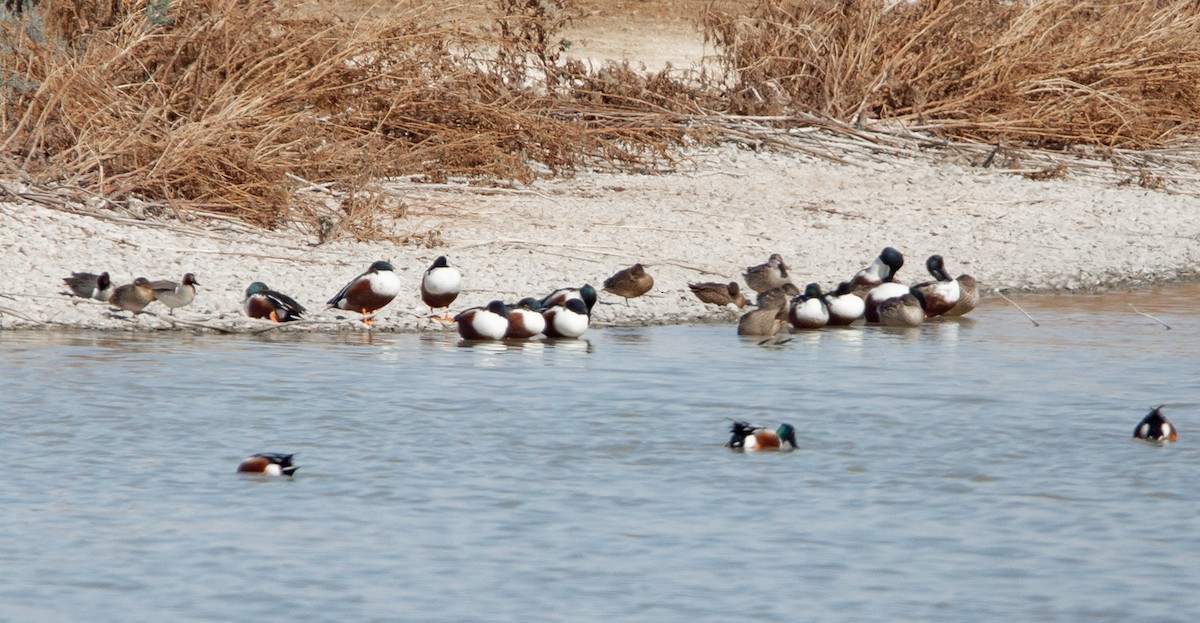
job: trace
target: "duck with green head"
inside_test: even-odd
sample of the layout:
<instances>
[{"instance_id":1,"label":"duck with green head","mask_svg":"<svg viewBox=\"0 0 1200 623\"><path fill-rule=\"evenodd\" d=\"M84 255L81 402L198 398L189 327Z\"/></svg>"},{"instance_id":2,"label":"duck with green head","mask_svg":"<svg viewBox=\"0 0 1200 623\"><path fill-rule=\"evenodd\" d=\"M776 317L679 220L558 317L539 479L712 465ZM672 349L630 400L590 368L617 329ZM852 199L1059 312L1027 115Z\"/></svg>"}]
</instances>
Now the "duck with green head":
<instances>
[{"instance_id":1,"label":"duck with green head","mask_svg":"<svg viewBox=\"0 0 1200 623\"><path fill-rule=\"evenodd\" d=\"M764 427L752 425L743 421L734 421L731 426L731 438L724 446L732 449L750 451L773 450L785 450L784 444L790 445L792 449L798 449L794 426L783 422L776 430L770 430Z\"/></svg>"}]
</instances>

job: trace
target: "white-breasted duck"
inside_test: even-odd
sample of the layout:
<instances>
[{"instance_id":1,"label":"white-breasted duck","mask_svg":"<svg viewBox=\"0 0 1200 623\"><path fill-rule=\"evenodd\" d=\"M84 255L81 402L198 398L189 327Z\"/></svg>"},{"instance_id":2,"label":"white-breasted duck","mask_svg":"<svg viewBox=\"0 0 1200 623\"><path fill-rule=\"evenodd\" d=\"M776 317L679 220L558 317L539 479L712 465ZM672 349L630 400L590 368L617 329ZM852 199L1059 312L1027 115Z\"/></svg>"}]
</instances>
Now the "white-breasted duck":
<instances>
[{"instance_id":1,"label":"white-breasted duck","mask_svg":"<svg viewBox=\"0 0 1200 623\"><path fill-rule=\"evenodd\" d=\"M336 308L356 312L362 314L364 324L370 324L374 319L367 315L387 305L399 294L401 287L400 277L394 272L394 267L387 261L380 260L372 263L367 271L355 277L327 302L328 308Z\"/></svg>"},{"instance_id":2,"label":"white-breasted duck","mask_svg":"<svg viewBox=\"0 0 1200 623\"><path fill-rule=\"evenodd\" d=\"M1163 442L1167 441L1172 442L1177 441L1177 431L1174 425L1162 414L1161 410L1164 405L1159 405L1143 418L1135 428L1133 435L1134 438L1150 441Z\"/></svg>"},{"instance_id":3,"label":"white-breasted duck","mask_svg":"<svg viewBox=\"0 0 1200 623\"><path fill-rule=\"evenodd\" d=\"M936 280L922 283L912 286L912 289L921 293L927 318L937 317L947 312L955 306L960 298L960 286L958 281L952 278L945 269L943 257L936 254L930 256L926 262L926 269Z\"/></svg>"},{"instance_id":4,"label":"white-breasted duck","mask_svg":"<svg viewBox=\"0 0 1200 623\"><path fill-rule=\"evenodd\" d=\"M784 443L790 445L792 449L798 449L794 426L783 422L776 430L771 430L764 427L752 425L742 421L734 421L731 427L731 438L724 446L733 449L750 451L773 450L784 450Z\"/></svg>"},{"instance_id":5,"label":"white-breasted duck","mask_svg":"<svg viewBox=\"0 0 1200 623\"><path fill-rule=\"evenodd\" d=\"M538 301L531 297L526 297L512 305L508 305L508 327L505 337L511 339L526 339L541 334L545 331L546 323Z\"/></svg>"},{"instance_id":6,"label":"white-breasted duck","mask_svg":"<svg viewBox=\"0 0 1200 623\"><path fill-rule=\"evenodd\" d=\"M446 313L440 317L435 316L438 320L450 321L449 307L458 296L461 290L461 275L458 270L450 266L445 256L438 256L425 272L422 278L420 289L422 301L429 307L431 316L435 309L446 308Z\"/></svg>"},{"instance_id":7,"label":"white-breasted duck","mask_svg":"<svg viewBox=\"0 0 1200 623\"><path fill-rule=\"evenodd\" d=\"M806 287L804 292L791 300L788 313L788 320L795 329L817 329L825 326L829 320L829 311L824 301L820 286L815 283L810 283Z\"/></svg>"},{"instance_id":8,"label":"white-breasted duck","mask_svg":"<svg viewBox=\"0 0 1200 623\"><path fill-rule=\"evenodd\" d=\"M293 454L267 453L258 453L244 459L238 466L236 471L240 473L257 474L273 476L293 476L299 467L293 464Z\"/></svg>"},{"instance_id":9,"label":"white-breasted duck","mask_svg":"<svg viewBox=\"0 0 1200 623\"><path fill-rule=\"evenodd\" d=\"M502 301L494 300L482 307L473 307L459 313L454 319L457 324L458 333L463 338L469 340L499 340L504 338L508 330L508 308Z\"/></svg>"},{"instance_id":10,"label":"white-breasted duck","mask_svg":"<svg viewBox=\"0 0 1200 623\"><path fill-rule=\"evenodd\" d=\"M154 290L155 298L169 308L169 313L173 315L174 309L186 306L193 302L196 292L196 286L201 285L195 278L194 274L189 272L183 275L181 282L176 282L168 280L158 280L150 282L150 287Z\"/></svg>"},{"instance_id":11,"label":"white-breasted duck","mask_svg":"<svg viewBox=\"0 0 1200 623\"><path fill-rule=\"evenodd\" d=\"M846 326L863 317L865 310L865 300L852 292L853 288L849 282L840 282L833 293L827 293L824 297L824 301L829 313L828 325L839 326Z\"/></svg>"},{"instance_id":12,"label":"white-breasted duck","mask_svg":"<svg viewBox=\"0 0 1200 623\"><path fill-rule=\"evenodd\" d=\"M89 298L105 302L109 301L116 287L112 284L108 271L97 274L85 272L73 272L71 276L62 278L64 282L68 287L72 295L83 298Z\"/></svg>"},{"instance_id":13,"label":"white-breasted duck","mask_svg":"<svg viewBox=\"0 0 1200 623\"><path fill-rule=\"evenodd\" d=\"M568 298L562 303L546 309L542 312L545 322L544 334L548 337L555 338L579 338L588 330L590 323L589 311L584 301L578 298Z\"/></svg>"}]
</instances>

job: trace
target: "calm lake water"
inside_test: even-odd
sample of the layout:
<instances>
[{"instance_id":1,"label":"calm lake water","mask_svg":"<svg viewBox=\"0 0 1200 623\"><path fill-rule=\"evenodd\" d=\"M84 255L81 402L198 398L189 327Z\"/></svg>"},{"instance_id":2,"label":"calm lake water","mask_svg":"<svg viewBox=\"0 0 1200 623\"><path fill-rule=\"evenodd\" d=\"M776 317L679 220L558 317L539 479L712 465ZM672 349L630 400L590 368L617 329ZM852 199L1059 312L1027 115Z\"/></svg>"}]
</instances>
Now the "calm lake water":
<instances>
[{"instance_id":1,"label":"calm lake water","mask_svg":"<svg viewBox=\"0 0 1200 623\"><path fill-rule=\"evenodd\" d=\"M772 348L736 336L732 325L595 329L586 342L462 347L454 335L240 336L0 333L0 459L0 621L681 621L1192 621L1200 610L1200 382L1198 285L1093 296L1016 298L1041 326L994 297L965 319L908 331L858 327L809 333ZM724 450L730 418L797 425L801 450L747 455ZM258 450L295 452L301 468L294 480L235 476L237 461ZM1158 402L1181 431L1179 443L1162 446L1130 440L1135 423ZM1129 302L1173 327L1134 313Z\"/></svg>"}]
</instances>

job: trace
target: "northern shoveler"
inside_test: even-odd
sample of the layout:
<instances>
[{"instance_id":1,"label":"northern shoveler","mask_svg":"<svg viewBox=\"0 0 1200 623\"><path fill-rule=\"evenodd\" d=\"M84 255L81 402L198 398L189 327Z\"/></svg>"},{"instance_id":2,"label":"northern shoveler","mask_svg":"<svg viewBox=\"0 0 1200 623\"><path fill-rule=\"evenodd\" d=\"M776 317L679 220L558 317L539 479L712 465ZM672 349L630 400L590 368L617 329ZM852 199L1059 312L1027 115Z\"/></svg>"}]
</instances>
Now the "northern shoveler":
<instances>
[{"instance_id":1,"label":"northern shoveler","mask_svg":"<svg viewBox=\"0 0 1200 623\"><path fill-rule=\"evenodd\" d=\"M598 300L598 295L594 287L589 284L585 284L578 288L560 288L539 300L539 305L544 312L558 306L564 306L569 299L577 299L584 302L588 316Z\"/></svg>"},{"instance_id":2,"label":"northern shoveler","mask_svg":"<svg viewBox=\"0 0 1200 623\"><path fill-rule=\"evenodd\" d=\"M469 340L499 340L504 338L507 332L509 324L509 312L504 303L498 300L493 300L483 307L468 308L454 317L460 337Z\"/></svg>"},{"instance_id":3,"label":"northern shoveler","mask_svg":"<svg viewBox=\"0 0 1200 623\"><path fill-rule=\"evenodd\" d=\"M531 297L527 297L508 307L508 327L505 337L512 339L524 339L533 337L544 332L546 327L546 322L541 310L539 302Z\"/></svg>"},{"instance_id":4,"label":"northern shoveler","mask_svg":"<svg viewBox=\"0 0 1200 623\"><path fill-rule=\"evenodd\" d=\"M640 262L620 271L605 280L602 290L624 298L627 306L630 298L640 297L649 291L653 286L654 280L645 270Z\"/></svg>"},{"instance_id":5,"label":"northern shoveler","mask_svg":"<svg viewBox=\"0 0 1200 623\"><path fill-rule=\"evenodd\" d=\"M829 311L824 301L820 286L815 283L811 283L806 286L804 293L792 299L789 307L788 318L791 325L797 329L817 329L825 326L829 320Z\"/></svg>"},{"instance_id":6,"label":"northern shoveler","mask_svg":"<svg viewBox=\"0 0 1200 623\"><path fill-rule=\"evenodd\" d=\"M1177 431L1174 425L1162 414L1161 410L1164 405L1159 405L1143 418L1135 428L1133 437L1150 441L1168 441L1173 442L1177 440Z\"/></svg>"},{"instance_id":7,"label":"northern shoveler","mask_svg":"<svg viewBox=\"0 0 1200 623\"><path fill-rule=\"evenodd\" d=\"M787 313L787 305L778 307L757 309L744 314L739 319L737 334L741 336L771 337L778 333L785 326Z\"/></svg>"},{"instance_id":8,"label":"northern shoveler","mask_svg":"<svg viewBox=\"0 0 1200 623\"><path fill-rule=\"evenodd\" d=\"M449 307L461 292L461 275L458 270L449 266L446 256L439 256L425 272L422 279L420 292L423 302L430 307L431 316L436 308L446 308L446 315L438 319L445 320L450 320Z\"/></svg>"},{"instance_id":9,"label":"northern shoveler","mask_svg":"<svg viewBox=\"0 0 1200 623\"><path fill-rule=\"evenodd\" d=\"M789 282L788 269L780 254L775 253L770 255L767 263L749 267L743 275L746 285L756 292L762 292L780 287Z\"/></svg>"},{"instance_id":10,"label":"northern shoveler","mask_svg":"<svg viewBox=\"0 0 1200 623\"><path fill-rule=\"evenodd\" d=\"M878 305L876 312L879 324L885 326L908 327L915 327L920 325L926 316L920 293L910 292L899 297L887 299Z\"/></svg>"},{"instance_id":11,"label":"northern shoveler","mask_svg":"<svg viewBox=\"0 0 1200 623\"><path fill-rule=\"evenodd\" d=\"M853 293L851 284L847 282L840 282L834 292L825 294L824 301L829 311L829 325L842 326L849 325L863 317L865 310L865 300Z\"/></svg>"},{"instance_id":12,"label":"northern shoveler","mask_svg":"<svg viewBox=\"0 0 1200 623\"><path fill-rule=\"evenodd\" d=\"M293 464L293 454L266 453L259 453L244 459L238 466L236 472L241 473L260 474L274 476L293 476L298 467Z\"/></svg>"},{"instance_id":13,"label":"northern shoveler","mask_svg":"<svg viewBox=\"0 0 1200 623\"><path fill-rule=\"evenodd\" d=\"M181 283L168 280L159 280L150 282L150 287L154 290L155 298L169 308L169 313L173 315L174 309L188 305L194 300L197 285L201 285L196 280L193 273L188 272L184 275Z\"/></svg>"},{"instance_id":14,"label":"northern shoveler","mask_svg":"<svg viewBox=\"0 0 1200 623\"><path fill-rule=\"evenodd\" d=\"M555 306L543 311L546 326L544 332L547 337L558 338L577 338L583 335L589 327L590 319L586 305L582 299L572 298L566 300L563 304Z\"/></svg>"},{"instance_id":15,"label":"northern shoveler","mask_svg":"<svg viewBox=\"0 0 1200 623\"><path fill-rule=\"evenodd\" d=\"M244 308L246 315L252 318L263 318L279 323L300 320L306 309L290 297L277 291L271 290L264 282L252 282L246 291L244 301Z\"/></svg>"},{"instance_id":16,"label":"northern shoveler","mask_svg":"<svg viewBox=\"0 0 1200 623\"><path fill-rule=\"evenodd\" d=\"M926 316L930 318L942 315L954 307L960 298L960 286L958 281L950 277L949 273L945 270L943 257L935 254L930 256L925 263L928 271L936 280L918 284L911 287L916 291L920 292L924 300Z\"/></svg>"},{"instance_id":17,"label":"northern shoveler","mask_svg":"<svg viewBox=\"0 0 1200 623\"><path fill-rule=\"evenodd\" d=\"M112 283L108 272L103 272L97 275L85 272L73 272L70 277L64 277L63 280L73 295L84 298L90 298L101 301L108 302L116 288Z\"/></svg>"},{"instance_id":18,"label":"northern shoveler","mask_svg":"<svg viewBox=\"0 0 1200 623\"><path fill-rule=\"evenodd\" d=\"M745 306L746 300L736 281L726 284L711 282L703 283L689 283L689 288L700 301L711 304L725 306L731 303L735 305L740 309Z\"/></svg>"},{"instance_id":19,"label":"northern shoveler","mask_svg":"<svg viewBox=\"0 0 1200 623\"><path fill-rule=\"evenodd\" d=\"M850 283L856 293L864 297L871 289L884 283L893 282L896 274L904 264L903 255L897 250L889 246L884 248L880 255L867 267L855 274Z\"/></svg>"},{"instance_id":20,"label":"northern shoveler","mask_svg":"<svg viewBox=\"0 0 1200 623\"><path fill-rule=\"evenodd\" d=\"M380 260L372 263L367 271L354 278L326 303L328 307L358 312L364 316L363 321L366 325L374 320L366 315L379 309L391 302L400 291L400 279L389 262Z\"/></svg>"},{"instance_id":21,"label":"northern shoveler","mask_svg":"<svg viewBox=\"0 0 1200 623\"><path fill-rule=\"evenodd\" d=\"M798 449L794 427L786 423L781 424L775 431L740 421L734 421L731 427L731 437L724 447L749 451L768 450L783 450L783 444L788 443L792 449Z\"/></svg>"},{"instance_id":22,"label":"northern shoveler","mask_svg":"<svg viewBox=\"0 0 1200 623\"><path fill-rule=\"evenodd\" d=\"M911 289L905 285L893 282L885 282L871 289L865 297L865 317L868 322L875 323L880 322L879 309L882 304L887 301L900 298L911 293Z\"/></svg>"},{"instance_id":23,"label":"northern shoveler","mask_svg":"<svg viewBox=\"0 0 1200 623\"><path fill-rule=\"evenodd\" d=\"M115 289L109 301L113 305L121 309L135 313L139 313L148 305L155 300L155 293L148 280L143 277L138 277L132 283L120 286Z\"/></svg>"},{"instance_id":24,"label":"northern shoveler","mask_svg":"<svg viewBox=\"0 0 1200 623\"><path fill-rule=\"evenodd\" d=\"M801 294L800 290L793 284L789 282L779 287L758 293L756 300L756 307L762 309L787 307L791 299Z\"/></svg>"}]
</instances>

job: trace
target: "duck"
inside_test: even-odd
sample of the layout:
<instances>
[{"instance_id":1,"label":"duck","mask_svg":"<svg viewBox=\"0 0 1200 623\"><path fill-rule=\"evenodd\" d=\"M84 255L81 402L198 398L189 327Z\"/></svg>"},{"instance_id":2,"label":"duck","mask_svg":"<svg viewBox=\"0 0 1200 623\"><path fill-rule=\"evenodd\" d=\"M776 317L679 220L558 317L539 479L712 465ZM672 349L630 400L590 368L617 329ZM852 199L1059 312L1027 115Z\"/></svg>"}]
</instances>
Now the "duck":
<instances>
[{"instance_id":1,"label":"duck","mask_svg":"<svg viewBox=\"0 0 1200 623\"><path fill-rule=\"evenodd\" d=\"M577 298L569 298L563 303L542 311L545 322L544 334L548 337L557 338L577 338L583 335L589 327L590 321L589 311L584 301Z\"/></svg>"},{"instance_id":2,"label":"duck","mask_svg":"<svg viewBox=\"0 0 1200 623\"><path fill-rule=\"evenodd\" d=\"M960 283L951 277L945 269L943 257L936 254L930 256L925 263L928 271L936 280L913 285L913 289L920 292L925 302L925 310L927 318L932 318L943 314L953 308L957 303L960 297Z\"/></svg>"},{"instance_id":3,"label":"duck","mask_svg":"<svg viewBox=\"0 0 1200 623\"><path fill-rule=\"evenodd\" d=\"M923 301L919 292L909 292L902 296L889 299L879 304L876 313L879 323L883 326L906 327L915 327L920 325L926 317Z\"/></svg>"},{"instance_id":4,"label":"duck","mask_svg":"<svg viewBox=\"0 0 1200 623\"><path fill-rule=\"evenodd\" d=\"M759 293L756 299L756 307L760 309L786 307L791 299L801 294L800 290L793 284L789 282L779 287L775 288Z\"/></svg>"},{"instance_id":5,"label":"duck","mask_svg":"<svg viewBox=\"0 0 1200 623\"><path fill-rule=\"evenodd\" d=\"M154 290L155 298L169 308L169 312L172 316L174 309L186 306L193 302L196 292L196 286L201 284L195 279L194 273L185 273L180 283L168 280L158 280L150 282L150 287Z\"/></svg>"},{"instance_id":6,"label":"duck","mask_svg":"<svg viewBox=\"0 0 1200 623\"><path fill-rule=\"evenodd\" d=\"M539 306L544 310L549 310L557 306L561 306L565 305L566 301L573 298L583 301L589 316L598 299L598 294L594 287L589 284L585 284L578 288L560 288L552 292L539 300Z\"/></svg>"},{"instance_id":7,"label":"duck","mask_svg":"<svg viewBox=\"0 0 1200 623\"><path fill-rule=\"evenodd\" d=\"M752 290L759 293L779 287L789 282L787 267L780 254L774 253L770 255L767 263L749 267L743 275L746 283Z\"/></svg>"},{"instance_id":8,"label":"duck","mask_svg":"<svg viewBox=\"0 0 1200 623\"><path fill-rule=\"evenodd\" d=\"M829 325L838 326L844 326L849 325L863 317L865 310L865 299L853 294L850 282L840 282L833 292L825 295L823 300L829 312Z\"/></svg>"},{"instance_id":9,"label":"duck","mask_svg":"<svg viewBox=\"0 0 1200 623\"><path fill-rule=\"evenodd\" d=\"M372 263L367 271L357 276L348 283L335 295L327 301L327 307L352 311L362 314L364 324L370 324L374 319L366 315L388 305L400 292L400 280L393 267L388 261L379 260Z\"/></svg>"},{"instance_id":10,"label":"duck","mask_svg":"<svg viewBox=\"0 0 1200 623\"><path fill-rule=\"evenodd\" d=\"M547 324L541 312L539 301L531 297L524 297L515 304L507 306L508 312L508 327L504 338L510 339L527 339L543 333Z\"/></svg>"},{"instance_id":11,"label":"duck","mask_svg":"<svg viewBox=\"0 0 1200 623\"><path fill-rule=\"evenodd\" d=\"M739 309L743 309L746 304L745 296L740 292L740 288L737 282L732 281L727 284L714 282L694 283L689 283L688 286L692 293L702 302L715 305L726 306L732 303Z\"/></svg>"},{"instance_id":12,"label":"duck","mask_svg":"<svg viewBox=\"0 0 1200 623\"><path fill-rule=\"evenodd\" d=\"M508 330L509 322L509 312L503 301L494 300L482 307L475 307L465 310L454 317L459 335L463 338L469 340L499 340L504 338Z\"/></svg>"},{"instance_id":13,"label":"duck","mask_svg":"<svg viewBox=\"0 0 1200 623\"><path fill-rule=\"evenodd\" d=\"M148 305L155 300L155 293L148 279L139 276L132 283L123 285L116 288L109 300L111 304L123 310L129 311L135 314L139 313Z\"/></svg>"},{"instance_id":14,"label":"duck","mask_svg":"<svg viewBox=\"0 0 1200 623\"><path fill-rule=\"evenodd\" d=\"M299 467L293 464L293 454L267 453L258 453L248 457L239 463L236 472L241 473L258 474L274 476L293 476Z\"/></svg>"},{"instance_id":15,"label":"duck","mask_svg":"<svg viewBox=\"0 0 1200 623\"><path fill-rule=\"evenodd\" d=\"M742 315L739 320L737 332L738 336L747 336L770 337L775 335L782 329L786 322L787 312L787 305L782 305L778 307L759 308Z\"/></svg>"},{"instance_id":16,"label":"duck","mask_svg":"<svg viewBox=\"0 0 1200 623\"><path fill-rule=\"evenodd\" d=\"M798 449L795 433L795 429L791 424L783 423L775 430L770 430L760 426L755 426L743 421L734 421L731 427L731 437L724 447L749 451L772 450L784 450L783 444L789 444L792 449Z\"/></svg>"},{"instance_id":17,"label":"duck","mask_svg":"<svg viewBox=\"0 0 1200 623\"><path fill-rule=\"evenodd\" d=\"M884 248L871 264L855 274L850 283L855 293L864 298L870 290L884 283L893 282L896 274L904 264L904 258L902 253L889 246Z\"/></svg>"},{"instance_id":18,"label":"duck","mask_svg":"<svg viewBox=\"0 0 1200 623\"><path fill-rule=\"evenodd\" d=\"M264 282L252 282L245 291L244 308L246 315L252 318L268 319L277 323L281 323L300 320L306 309L289 296L270 289Z\"/></svg>"},{"instance_id":19,"label":"duck","mask_svg":"<svg viewBox=\"0 0 1200 623\"><path fill-rule=\"evenodd\" d=\"M627 306L629 303L629 299L639 297L648 292L654 285L654 278L647 273L640 262L635 264L614 274L604 281L602 290L624 298Z\"/></svg>"},{"instance_id":20,"label":"duck","mask_svg":"<svg viewBox=\"0 0 1200 623\"><path fill-rule=\"evenodd\" d=\"M979 297L978 286L976 280L973 276L966 274L961 274L956 279L959 285L960 294L959 299L955 306L948 311L943 313L942 316L955 317L959 317L973 310L978 305Z\"/></svg>"},{"instance_id":21,"label":"duck","mask_svg":"<svg viewBox=\"0 0 1200 623\"><path fill-rule=\"evenodd\" d=\"M98 300L104 302L109 301L115 289L108 272L97 274L85 272L72 272L71 276L62 279L74 296Z\"/></svg>"},{"instance_id":22,"label":"duck","mask_svg":"<svg viewBox=\"0 0 1200 623\"><path fill-rule=\"evenodd\" d=\"M880 322L878 310L883 303L890 300L899 298L911 293L911 289L903 284L892 282L885 282L871 289L866 296L864 303L865 310L864 315L867 322L874 323Z\"/></svg>"},{"instance_id":23,"label":"duck","mask_svg":"<svg viewBox=\"0 0 1200 623\"><path fill-rule=\"evenodd\" d=\"M422 279L420 290L422 301L429 307L432 316L437 308L447 308L444 316L435 318L446 321L451 320L449 313L449 307L461 292L461 275L458 270L450 266L445 256L438 256L425 272Z\"/></svg>"},{"instance_id":24,"label":"duck","mask_svg":"<svg viewBox=\"0 0 1200 623\"><path fill-rule=\"evenodd\" d=\"M829 310L825 303L819 284L811 283L806 286L804 293L793 298L790 304L788 312L788 320L795 329L817 329L825 326L829 320Z\"/></svg>"},{"instance_id":25,"label":"duck","mask_svg":"<svg viewBox=\"0 0 1200 623\"><path fill-rule=\"evenodd\" d=\"M1166 441L1173 442L1177 440L1177 431L1174 425L1162 414L1161 410L1164 405L1159 405L1143 418L1135 428L1133 435L1134 438L1150 441L1162 442Z\"/></svg>"}]
</instances>

